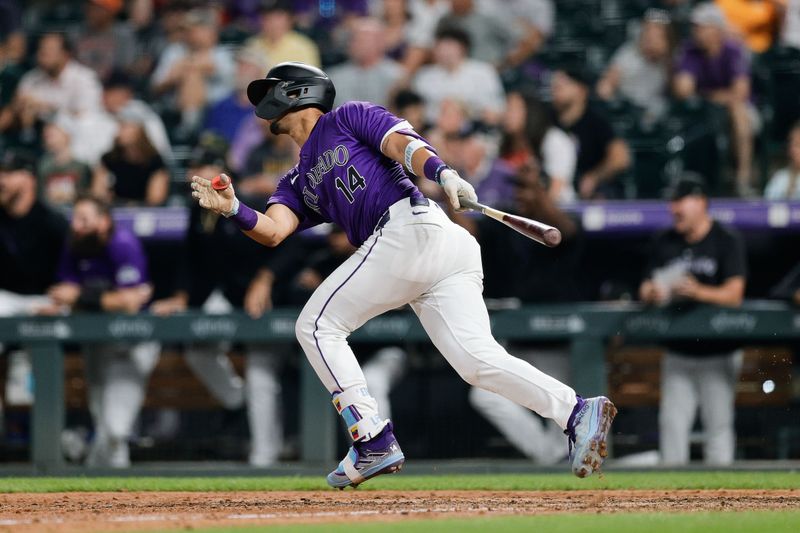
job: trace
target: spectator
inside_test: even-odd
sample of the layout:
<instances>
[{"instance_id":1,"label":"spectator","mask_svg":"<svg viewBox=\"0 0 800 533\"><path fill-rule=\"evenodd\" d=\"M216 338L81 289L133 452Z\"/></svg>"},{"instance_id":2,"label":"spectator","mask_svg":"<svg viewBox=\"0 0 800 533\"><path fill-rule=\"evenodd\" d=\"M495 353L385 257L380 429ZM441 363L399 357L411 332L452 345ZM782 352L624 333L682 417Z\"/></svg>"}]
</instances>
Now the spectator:
<instances>
[{"instance_id":1,"label":"spectator","mask_svg":"<svg viewBox=\"0 0 800 533\"><path fill-rule=\"evenodd\" d=\"M384 38L387 58L388 57L396 61L402 60L408 49L408 41L412 18L410 6L413 2L409 0L384 0L381 5L379 15L384 25Z\"/></svg>"},{"instance_id":2,"label":"spectator","mask_svg":"<svg viewBox=\"0 0 800 533\"><path fill-rule=\"evenodd\" d=\"M245 179L238 185L237 190L249 195L260 196L267 196L273 194L280 178L294 166L299 156L299 147L289 137L276 135L269 130L269 123L263 120L258 122L263 131L263 141L252 149L247 156L245 164L241 173Z\"/></svg>"},{"instance_id":3,"label":"spectator","mask_svg":"<svg viewBox=\"0 0 800 533\"><path fill-rule=\"evenodd\" d=\"M537 99L519 92L509 92L506 102L506 111L503 121L503 135L500 145L500 156L514 171L528 161L532 154L540 161L546 178L546 188L551 199L557 203L562 204L573 202L576 196L573 180L577 156L575 144L563 130L553 125L550 109Z\"/></svg>"},{"instance_id":4,"label":"spectator","mask_svg":"<svg viewBox=\"0 0 800 533\"><path fill-rule=\"evenodd\" d=\"M449 12L450 8L449 0L418 0L410 2L411 19L408 32L408 48L402 60L403 65L409 78L413 76L421 66L429 60L434 44L437 25L442 16Z\"/></svg>"},{"instance_id":5,"label":"spectator","mask_svg":"<svg viewBox=\"0 0 800 533\"><path fill-rule=\"evenodd\" d=\"M23 76L17 89L16 98L19 106L31 106L38 118L47 118L58 111L76 115L98 112L101 108L101 86L95 73L72 58L72 48L65 34L57 33L45 33L40 37L36 57L37 66Z\"/></svg>"},{"instance_id":6,"label":"spectator","mask_svg":"<svg viewBox=\"0 0 800 533\"><path fill-rule=\"evenodd\" d=\"M670 16L664 11L651 9L647 11L641 25L639 35L635 42L630 41L620 47L611 59L609 68L605 72L597 85L597 93L603 100L611 100L617 97L621 97L646 110L646 120L651 123L662 116L667 107L668 78L672 53L670 39Z\"/></svg>"},{"instance_id":7,"label":"spectator","mask_svg":"<svg viewBox=\"0 0 800 533\"><path fill-rule=\"evenodd\" d=\"M677 61L673 87L676 97L682 99L699 96L713 103L726 108L730 117L736 158L736 184L740 195L750 195L752 191L752 169L753 135L757 120L757 113L750 101L750 67L746 52L740 44L726 37L726 22L723 14L715 4L701 3L694 8L691 15L692 37L685 45Z\"/></svg>"},{"instance_id":8,"label":"spectator","mask_svg":"<svg viewBox=\"0 0 800 533\"><path fill-rule=\"evenodd\" d=\"M7 117L7 122L0 120L0 130L15 123L19 126L20 135L29 137L25 144L38 147L39 139L38 126L51 119L58 113L63 113L73 120L75 129L72 150L76 158L93 164L110 145L115 125L102 111L101 96L101 87L95 73L71 58L71 47L65 34L57 33L45 33L40 37L36 57L37 67L26 73L20 81L11 108L11 116Z\"/></svg>"},{"instance_id":9,"label":"spectator","mask_svg":"<svg viewBox=\"0 0 800 533\"><path fill-rule=\"evenodd\" d=\"M57 277L58 282L47 291L57 305L75 310L114 313L138 313L149 299L152 291L148 281L146 260L142 246L133 233L114 226L108 204L86 195L77 200L73 212L69 244L60 261ZM136 419L143 403L148 378L157 361L160 347L156 342L146 341L132 344L108 342L100 344L90 344L83 347L88 388L89 406L95 429L95 436L87 461L87 466L98 467L126 468L131 464L128 443Z\"/></svg>"},{"instance_id":10,"label":"spectator","mask_svg":"<svg viewBox=\"0 0 800 533\"><path fill-rule=\"evenodd\" d=\"M518 67L538 53L554 29L555 10L553 0L512 0L503 2L501 7L497 1L489 2L489 7L494 8L497 14L502 17L506 32L510 29L513 40L512 45L499 65L501 69Z\"/></svg>"},{"instance_id":11,"label":"spectator","mask_svg":"<svg viewBox=\"0 0 800 533\"><path fill-rule=\"evenodd\" d=\"M252 48L243 48L236 54L236 72L233 91L225 98L210 107L206 115L203 128L224 138L227 143L231 143L242 123L249 117L253 116L253 107L247 96L247 86L251 80L263 77L269 67L267 57L257 52Z\"/></svg>"},{"instance_id":12,"label":"spectator","mask_svg":"<svg viewBox=\"0 0 800 533\"><path fill-rule=\"evenodd\" d=\"M701 176L687 172L675 184L670 195L673 227L656 237L653 244L646 276L640 287L639 296L645 303L662 305L674 300L676 313L700 303L730 307L739 307L743 299L747 272L744 245L740 236L732 230L713 220L709 217L706 187ZM704 456L706 463L724 465L733 462L735 449L734 408L735 387L742 361L738 342L699 339L675 340L666 344L667 352L662 361L661 401L659 419L661 456L664 463L673 465L686 464L689 460L689 436L699 406L705 438Z\"/></svg>"},{"instance_id":13,"label":"spectator","mask_svg":"<svg viewBox=\"0 0 800 533\"><path fill-rule=\"evenodd\" d=\"M512 27L508 26L504 20L499 17L496 10L490 13L479 10L474 0L450 0L451 10L439 20L438 30L456 28L466 33L470 41L469 54L471 58L494 65L501 64L512 45Z\"/></svg>"},{"instance_id":14,"label":"spectator","mask_svg":"<svg viewBox=\"0 0 800 533\"><path fill-rule=\"evenodd\" d=\"M422 97L414 91L407 89L401 89L394 95L391 106L391 110L395 115L403 118L411 124L414 130L422 135L424 135L428 128L425 118L425 103Z\"/></svg>"},{"instance_id":15,"label":"spectator","mask_svg":"<svg viewBox=\"0 0 800 533\"><path fill-rule=\"evenodd\" d=\"M261 6L261 32L244 43L246 47L253 47L256 52L268 58L271 64L275 64L287 61L297 61L316 66L321 66L319 50L312 40L298 32L293 30L293 14L291 2L283 0L263 0Z\"/></svg>"},{"instance_id":16,"label":"spectator","mask_svg":"<svg viewBox=\"0 0 800 533\"><path fill-rule=\"evenodd\" d=\"M39 193L45 203L53 207L65 207L72 206L79 194L89 188L91 181L91 169L87 164L74 158L71 148L74 126L71 120L65 115L60 115L58 119L47 123L43 131L43 137L45 152L39 162L37 170Z\"/></svg>"},{"instance_id":17,"label":"spectator","mask_svg":"<svg viewBox=\"0 0 800 533\"><path fill-rule=\"evenodd\" d=\"M180 130L176 136L190 138L197 133L205 106L216 103L231 93L235 76L235 66L233 57L228 49L218 44L218 27L215 15L211 10L195 9L186 15L186 43L166 48L160 58L151 80L152 89L157 95L169 95L168 99L181 113Z\"/></svg>"},{"instance_id":18,"label":"spectator","mask_svg":"<svg viewBox=\"0 0 800 533\"><path fill-rule=\"evenodd\" d=\"M793 48L800 49L800 0L783 0L778 2L779 6L779 12L782 14L780 28L780 44L784 46Z\"/></svg>"},{"instance_id":19,"label":"spectator","mask_svg":"<svg viewBox=\"0 0 800 533\"><path fill-rule=\"evenodd\" d=\"M747 46L750 50L756 53L763 53L771 46L776 35L778 27L778 9L776 0L714 0L715 4L720 8L731 27Z\"/></svg>"},{"instance_id":20,"label":"spectator","mask_svg":"<svg viewBox=\"0 0 800 533\"><path fill-rule=\"evenodd\" d=\"M402 69L398 63L385 57L386 47L384 36L386 28L379 20L371 18L361 18L356 21L348 48L349 59L346 63L329 69L329 75L336 86L336 106L348 101L367 101L386 107L389 101L390 91L402 77Z\"/></svg>"},{"instance_id":21,"label":"spectator","mask_svg":"<svg viewBox=\"0 0 800 533\"><path fill-rule=\"evenodd\" d=\"M95 170L92 182L92 190L99 198L109 198L118 204L133 204L155 206L163 204L169 191L169 173L162 158L148 138L140 117L121 115L118 132L111 151L105 154Z\"/></svg>"},{"instance_id":22,"label":"spectator","mask_svg":"<svg viewBox=\"0 0 800 533\"><path fill-rule=\"evenodd\" d=\"M490 220L478 220L476 235L481 245L485 276L485 297L495 299L513 299L517 305L531 303L573 302L581 299L577 283L581 266L581 239L578 224L556 206L548 192L535 157L531 156L520 167L513 194L513 212L545 222L562 229L563 242L554 250L532 245L528 239ZM472 387L469 396L471 405L496 427L511 444L527 457L542 465L553 464L564 459L563 432L553 421L545 421L535 414L495 393ZM543 344L515 346L515 353L541 370L560 379L569 377L569 346L561 342Z\"/></svg>"},{"instance_id":23,"label":"spectator","mask_svg":"<svg viewBox=\"0 0 800 533\"><path fill-rule=\"evenodd\" d=\"M764 198L771 200L800 200L800 121L792 127L789 133L787 150L788 154L788 166L775 172L769 181L764 192Z\"/></svg>"},{"instance_id":24,"label":"spectator","mask_svg":"<svg viewBox=\"0 0 800 533\"><path fill-rule=\"evenodd\" d=\"M0 315L33 314L42 306L50 303L48 299L42 297L55 280L56 269L67 233L67 225L63 217L40 200L37 194L36 174L36 158L31 154L18 150L4 150L0 156L0 234L3 244L0 248Z\"/></svg>"},{"instance_id":25,"label":"spectator","mask_svg":"<svg viewBox=\"0 0 800 533\"><path fill-rule=\"evenodd\" d=\"M504 93L499 77L490 64L468 58L470 46L469 36L463 31L455 28L444 28L437 31L433 53L434 63L420 69L413 82L413 88L426 102L427 110L426 115L429 121L435 121L442 101L446 98L460 100L473 114L473 118L481 120L488 124L497 124L500 120L504 102Z\"/></svg>"},{"instance_id":26,"label":"spectator","mask_svg":"<svg viewBox=\"0 0 800 533\"><path fill-rule=\"evenodd\" d=\"M19 82L25 72L25 67L24 63L26 42L25 35L20 32L14 32L6 35L0 42L0 121L1 121L4 108L10 104Z\"/></svg>"},{"instance_id":27,"label":"spectator","mask_svg":"<svg viewBox=\"0 0 800 533\"><path fill-rule=\"evenodd\" d=\"M133 0L129 3L128 12L128 19L133 35L133 61L125 71L137 82L137 90L143 90L148 89L146 83L155 66L156 60L159 54L169 43L168 33L173 32L173 40L177 38L174 31L169 28L181 19L182 11L186 10L180 2L172 1L163 6L156 18L154 0Z\"/></svg>"},{"instance_id":28,"label":"spectator","mask_svg":"<svg viewBox=\"0 0 800 533\"><path fill-rule=\"evenodd\" d=\"M44 294L55 279L56 268L66 236L66 222L61 215L47 207L37 197L34 155L18 150L6 150L0 154L0 247L0 316L33 315L50 306L52 301ZM11 405L31 405L33 401L31 366L29 354L21 349L6 354L8 358L5 393L5 401ZM0 343L0 356L5 351Z\"/></svg>"},{"instance_id":29,"label":"spectator","mask_svg":"<svg viewBox=\"0 0 800 533\"><path fill-rule=\"evenodd\" d=\"M571 135L576 143L577 151L577 160L573 182L580 198L585 199L613 197L618 196L620 185L616 180L619 174L627 169L631 163L630 153L626 142L615 134L610 124L590 108L588 104L589 83L586 76L581 72L569 70L558 70L553 75L551 88L553 105L556 113L556 125Z\"/></svg>"},{"instance_id":30,"label":"spectator","mask_svg":"<svg viewBox=\"0 0 800 533\"><path fill-rule=\"evenodd\" d=\"M74 32L75 54L76 59L94 71L103 82L116 69L124 70L129 69L135 59L134 55L136 51L134 34L130 25L125 22L116 22L117 17L123 7L123 0L84 0L85 24L78 27Z\"/></svg>"},{"instance_id":31,"label":"spectator","mask_svg":"<svg viewBox=\"0 0 800 533\"><path fill-rule=\"evenodd\" d=\"M192 209L187 240L188 250L182 290L172 298L154 303L154 313L169 314L191 308L198 308L225 313L235 309L242 309L256 320L284 297L280 291L288 277L297 270L295 266L298 256L291 244L285 249L265 250L240 232L235 223L194 205ZM280 409L281 388L278 371L287 351L281 347L254 344L246 346L245 388L252 442L249 463L254 466L267 466L277 461L283 445L283 426ZM226 407L236 408L236 375L223 369L227 346L218 344L192 345L185 351L186 359L195 372L222 401ZM224 149L211 138L207 137L192 158L190 172L210 179L225 170ZM262 195L244 196L251 205L259 205L265 210L268 196ZM208 272L224 271L226 276L209 276ZM238 182L237 191L245 192ZM216 301L217 309L209 308Z\"/></svg>"},{"instance_id":32,"label":"spectator","mask_svg":"<svg viewBox=\"0 0 800 533\"><path fill-rule=\"evenodd\" d=\"M137 118L143 125L148 138L164 160L169 162L172 158L172 148L162 119L147 103L135 97L133 80L126 74L120 71L113 71L104 85L103 96L104 108L109 114L117 119L121 117Z\"/></svg>"}]
</instances>

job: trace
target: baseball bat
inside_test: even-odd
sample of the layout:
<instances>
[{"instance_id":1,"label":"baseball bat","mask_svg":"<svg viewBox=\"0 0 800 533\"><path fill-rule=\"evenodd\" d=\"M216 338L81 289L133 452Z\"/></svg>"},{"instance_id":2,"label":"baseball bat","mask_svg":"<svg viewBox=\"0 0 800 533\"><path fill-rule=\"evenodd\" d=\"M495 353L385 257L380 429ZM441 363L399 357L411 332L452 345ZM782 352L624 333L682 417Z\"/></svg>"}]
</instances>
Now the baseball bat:
<instances>
[{"instance_id":1,"label":"baseball bat","mask_svg":"<svg viewBox=\"0 0 800 533\"><path fill-rule=\"evenodd\" d=\"M562 237L561 232L556 228L538 221L507 213L482 204L465 199L459 198L461 206L480 212L485 215L496 220L513 229L523 235L539 243L549 247L554 247L560 244Z\"/></svg>"}]
</instances>

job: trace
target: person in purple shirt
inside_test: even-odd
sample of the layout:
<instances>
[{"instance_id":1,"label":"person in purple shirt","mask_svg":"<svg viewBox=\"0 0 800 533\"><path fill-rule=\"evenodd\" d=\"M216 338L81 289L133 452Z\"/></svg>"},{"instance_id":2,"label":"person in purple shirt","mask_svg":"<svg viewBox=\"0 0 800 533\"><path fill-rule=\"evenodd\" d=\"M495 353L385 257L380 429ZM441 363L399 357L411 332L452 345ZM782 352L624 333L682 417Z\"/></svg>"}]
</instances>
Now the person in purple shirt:
<instances>
[{"instance_id":1,"label":"person in purple shirt","mask_svg":"<svg viewBox=\"0 0 800 533\"><path fill-rule=\"evenodd\" d=\"M227 175L210 180L193 176L192 195L203 207L232 218L246 235L267 246L275 246L297 230L332 221L343 229L357 251L322 282L309 299L296 321L296 336L314 370L332 396L334 406L344 419L353 443L345 457L326 479L331 487L355 486L374 476L399 470L405 459L388 420L380 417L378 404L369 391L361 368L346 340L349 334L375 316L409 303L439 351L468 383L497 393L557 422L575 447L571 470L581 478L599 469L606 454L606 440L616 409L605 396L583 400L573 389L511 355L492 337L488 313L482 297L482 271L479 244L468 232L450 220L444 210L421 194L406 172L439 182L452 208L461 209L461 199L477 200L473 187L445 164L408 123L378 106L364 102L349 102L332 111L335 89L325 72L305 64L288 62L275 65L264 78L250 83L248 97L256 107L256 115L269 122L272 133L289 135L301 148L299 163L281 179L264 213L256 212L239 201Z\"/></svg>"},{"instance_id":2,"label":"person in purple shirt","mask_svg":"<svg viewBox=\"0 0 800 533\"><path fill-rule=\"evenodd\" d=\"M721 9L712 3L704 3L696 6L691 15L692 37L684 46L678 57L673 84L674 94L679 100L699 96L727 109L730 117L736 160L736 183L739 194L745 196L752 195L752 177L753 134L758 122L758 115L750 100L751 91L749 58L742 44L727 37L727 23Z\"/></svg>"},{"instance_id":3,"label":"person in purple shirt","mask_svg":"<svg viewBox=\"0 0 800 533\"><path fill-rule=\"evenodd\" d=\"M75 202L71 224L71 231L57 271L58 283L49 289L48 294L60 307L82 311L132 314L138 312L150 298L152 290L149 282L144 251L137 237L130 231L113 226L109 205L91 196L82 196ZM157 361L160 348L158 343L147 341L133 344L126 342L91 344L83 348L88 386L89 406L95 426L95 436L87 460L87 466L123 468L130 465L128 441L132 433L134 423L143 403L147 380Z\"/></svg>"}]
</instances>

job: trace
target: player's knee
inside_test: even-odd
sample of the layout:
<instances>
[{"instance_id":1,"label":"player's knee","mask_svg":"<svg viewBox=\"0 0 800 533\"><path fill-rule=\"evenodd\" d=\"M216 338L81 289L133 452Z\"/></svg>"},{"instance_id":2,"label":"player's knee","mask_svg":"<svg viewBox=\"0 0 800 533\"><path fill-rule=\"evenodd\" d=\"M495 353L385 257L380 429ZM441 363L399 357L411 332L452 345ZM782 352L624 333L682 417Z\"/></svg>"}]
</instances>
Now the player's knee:
<instances>
[{"instance_id":1,"label":"player's knee","mask_svg":"<svg viewBox=\"0 0 800 533\"><path fill-rule=\"evenodd\" d=\"M477 363L461 365L456 369L462 379L470 385L474 387L480 387L481 377L483 364L480 362L475 362Z\"/></svg>"},{"instance_id":2,"label":"player's knee","mask_svg":"<svg viewBox=\"0 0 800 533\"><path fill-rule=\"evenodd\" d=\"M315 316L304 308L298 317L295 327L295 334L298 341L304 349L309 346L314 344L314 338L313 336L315 324Z\"/></svg>"}]
</instances>

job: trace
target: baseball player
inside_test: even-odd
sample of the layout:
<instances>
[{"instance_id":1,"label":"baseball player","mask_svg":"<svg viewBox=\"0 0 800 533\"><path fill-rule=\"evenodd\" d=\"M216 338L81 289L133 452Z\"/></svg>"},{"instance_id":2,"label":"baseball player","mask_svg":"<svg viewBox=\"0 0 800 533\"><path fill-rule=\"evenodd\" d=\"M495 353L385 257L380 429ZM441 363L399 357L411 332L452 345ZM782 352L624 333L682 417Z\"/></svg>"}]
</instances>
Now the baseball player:
<instances>
[{"instance_id":1,"label":"baseball player","mask_svg":"<svg viewBox=\"0 0 800 533\"><path fill-rule=\"evenodd\" d=\"M331 487L355 486L376 475L395 472L401 468L405 458L394 435L392 423L380 415L379 407L367 388L364 376L346 339L350 333L375 316L409 303L438 350L468 383L497 393L558 423L569 437L573 473L584 478L599 468L606 454L606 440L616 409L606 397L582 399L573 389L509 354L492 338L488 314L482 296L482 269L478 242L465 230L452 222L442 209L422 195L405 172L428 178L440 184L453 208L460 209L460 198L477 200L473 187L446 165L408 123L376 105L351 101L332 111L336 89L321 69L290 61L274 66L264 79L254 80L247 89L257 116L269 122L272 133L288 135L301 147L299 161L280 181L263 214L239 202L226 175L210 180L194 176L191 193L201 206L232 218L246 235L267 246L276 246L294 232L325 222L334 222L344 229L357 251L329 276L310 297L296 321L296 335L308 359L332 397L333 404L344 419L353 443L345 457L326 478Z\"/></svg>"}]
</instances>

